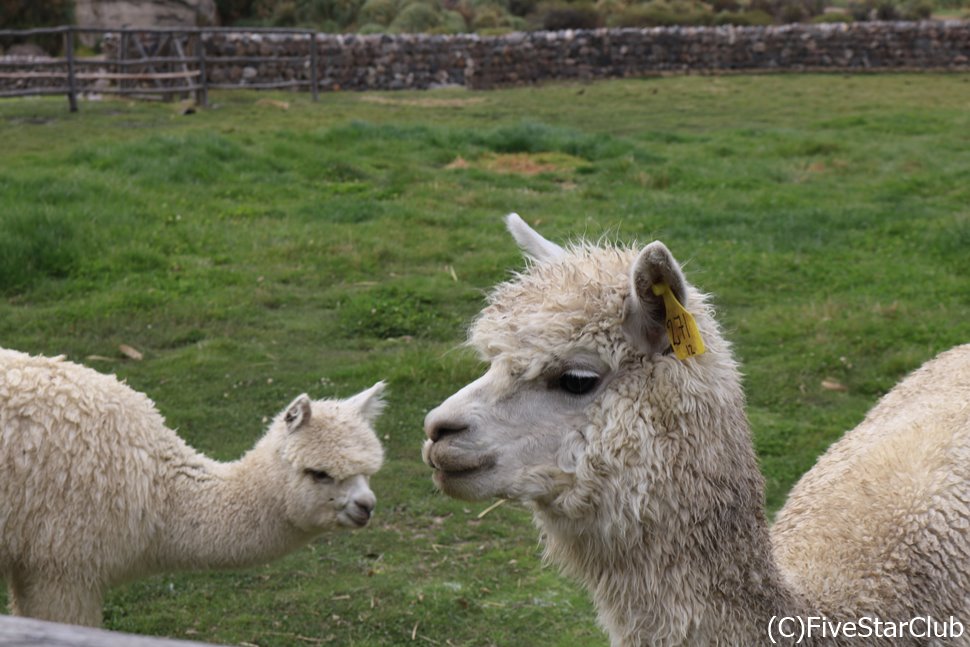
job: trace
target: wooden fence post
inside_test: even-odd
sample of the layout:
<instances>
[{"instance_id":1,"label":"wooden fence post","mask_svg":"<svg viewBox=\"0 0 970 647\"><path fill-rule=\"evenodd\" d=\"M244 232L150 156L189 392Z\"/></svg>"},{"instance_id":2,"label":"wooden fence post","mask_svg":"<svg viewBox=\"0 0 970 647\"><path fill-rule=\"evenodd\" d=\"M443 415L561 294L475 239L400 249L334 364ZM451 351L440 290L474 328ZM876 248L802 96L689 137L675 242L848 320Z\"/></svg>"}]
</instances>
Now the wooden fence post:
<instances>
[{"instance_id":1,"label":"wooden fence post","mask_svg":"<svg viewBox=\"0 0 970 647\"><path fill-rule=\"evenodd\" d=\"M77 92L76 77L74 55L74 26L69 26L65 33L65 51L67 60L68 74L68 96L70 112L78 112L77 99Z\"/></svg>"},{"instance_id":2,"label":"wooden fence post","mask_svg":"<svg viewBox=\"0 0 970 647\"><path fill-rule=\"evenodd\" d=\"M317 31L313 30L311 33L311 39L310 43L311 51L311 83L312 97L313 101L318 101L319 97L319 93L318 84L319 80L318 67L318 54Z\"/></svg>"},{"instance_id":3,"label":"wooden fence post","mask_svg":"<svg viewBox=\"0 0 970 647\"><path fill-rule=\"evenodd\" d=\"M207 107L207 77L205 53L205 46L204 39L205 31L200 29L197 33L197 55L199 71L199 79L198 81L199 87L197 91L197 104L203 107Z\"/></svg>"},{"instance_id":4,"label":"wooden fence post","mask_svg":"<svg viewBox=\"0 0 970 647\"><path fill-rule=\"evenodd\" d=\"M129 47L129 35L127 30L124 29L120 31L120 42L119 46L117 72L120 74L125 74L129 71L126 64L127 55L127 51ZM119 89L123 91L126 89L127 85L125 78L119 78Z\"/></svg>"}]
</instances>

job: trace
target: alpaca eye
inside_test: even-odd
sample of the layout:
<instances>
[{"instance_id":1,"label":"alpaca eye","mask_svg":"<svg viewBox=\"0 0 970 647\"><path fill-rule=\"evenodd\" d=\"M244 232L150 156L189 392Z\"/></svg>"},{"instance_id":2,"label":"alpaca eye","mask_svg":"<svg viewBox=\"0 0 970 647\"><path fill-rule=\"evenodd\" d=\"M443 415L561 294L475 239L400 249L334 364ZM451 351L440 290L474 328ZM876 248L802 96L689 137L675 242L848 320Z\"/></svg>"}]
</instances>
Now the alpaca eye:
<instances>
[{"instance_id":1,"label":"alpaca eye","mask_svg":"<svg viewBox=\"0 0 970 647\"><path fill-rule=\"evenodd\" d=\"M575 395L581 395L591 392L598 384L600 379L599 375L593 372L584 370L571 370L563 373L559 378L558 384L559 388L568 393Z\"/></svg>"},{"instance_id":2,"label":"alpaca eye","mask_svg":"<svg viewBox=\"0 0 970 647\"><path fill-rule=\"evenodd\" d=\"M308 475L317 483L329 483L333 481L332 477L325 471L319 470L309 469L309 468L304 471Z\"/></svg>"}]
</instances>

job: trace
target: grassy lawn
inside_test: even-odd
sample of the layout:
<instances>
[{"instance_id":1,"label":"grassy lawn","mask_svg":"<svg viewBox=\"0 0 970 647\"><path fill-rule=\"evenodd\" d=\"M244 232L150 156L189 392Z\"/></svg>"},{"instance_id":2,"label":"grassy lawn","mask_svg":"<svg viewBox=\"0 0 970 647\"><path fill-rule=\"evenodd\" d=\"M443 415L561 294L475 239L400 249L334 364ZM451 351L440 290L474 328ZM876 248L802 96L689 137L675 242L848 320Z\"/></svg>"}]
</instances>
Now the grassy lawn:
<instances>
[{"instance_id":1,"label":"grassy lawn","mask_svg":"<svg viewBox=\"0 0 970 647\"><path fill-rule=\"evenodd\" d=\"M477 518L487 505L462 504L436 494L419 456L424 414L483 369L460 345L466 324L482 305L484 292L522 262L499 217L515 209L554 241L583 237L666 242L696 285L715 294L720 316L743 364L756 443L768 481L767 508L777 510L795 479L905 373L944 349L970 338L970 74L929 75L681 77L477 92L325 94L317 104L300 94L215 93L212 108L181 116L172 105L118 101L87 103L70 115L64 99L0 100L0 346L69 358L118 375L153 398L167 419L193 446L218 459L235 459L260 436L268 419L303 390L315 397L348 395L382 378L390 382L389 408L377 426L389 459L372 484L380 503L372 526L361 532L330 535L271 565L241 572L161 575L112 590L105 608L107 628L214 642L259 645L607 645L584 592L541 562L529 512L511 504ZM120 343L144 352L142 362L124 358Z\"/></svg>"}]
</instances>

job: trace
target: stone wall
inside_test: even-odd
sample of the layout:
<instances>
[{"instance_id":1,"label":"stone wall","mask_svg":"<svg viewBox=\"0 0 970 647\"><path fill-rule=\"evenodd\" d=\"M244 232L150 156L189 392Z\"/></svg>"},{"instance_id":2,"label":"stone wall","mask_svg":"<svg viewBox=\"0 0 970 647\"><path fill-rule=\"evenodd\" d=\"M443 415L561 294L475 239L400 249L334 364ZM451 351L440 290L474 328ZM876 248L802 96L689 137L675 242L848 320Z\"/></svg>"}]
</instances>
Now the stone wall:
<instances>
[{"instance_id":1,"label":"stone wall","mask_svg":"<svg viewBox=\"0 0 970 647\"><path fill-rule=\"evenodd\" d=\"M453 85L479 89L553 81L635 77L674 73L797 72L805 71L858 72L932 70L970 71L970 21L927 21L749 27L683 27L518 33L489 37L474 35L344 35L316 34L319 89L324 90L369 90L418 89ZM205 34L207 82L226 88L303 81L306 90L312 77L309 53L311 40L309 33L271 34L212 30ZM108 36L103 43L102 63L110 69L120 39ZM24 82L0 81L0 89L24 86ZM31 66L29 59L24 59L24 70ZM93 90L90 81L81 89Z\"/></svg>"},{"instance_id":2,"label":"stone wall","mask_svg":"<svg viewBox=\"0 0 970 647\"><path fill-rule=\"evenodd\" d=\"M318 35L320 89L418 89L446 85L486 88L559 80L634 77L670 73L694 73L841 71L970 70L970 21L929 21L747 27L682 27L517 33L492 37L473 35ZM217 33L209 36L206 50L214 56L267 55L298 56L307 54L308 38L295 36L287 37ZM308 62L282 66L276 63L209 65L212 78L231 79L241 85L293 78L310 79Z\"/></svg>"}]
</instances>

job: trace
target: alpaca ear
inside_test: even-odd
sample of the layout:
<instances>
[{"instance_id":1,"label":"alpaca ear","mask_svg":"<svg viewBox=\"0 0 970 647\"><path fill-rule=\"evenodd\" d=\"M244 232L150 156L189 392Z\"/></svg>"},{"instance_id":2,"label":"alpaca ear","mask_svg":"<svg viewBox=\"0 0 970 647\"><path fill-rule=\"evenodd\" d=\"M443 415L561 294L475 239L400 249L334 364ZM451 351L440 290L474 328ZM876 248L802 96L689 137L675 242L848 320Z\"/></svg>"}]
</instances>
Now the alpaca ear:
<instances>
[{"instance_id":1,"label":"alpaca ear","mask_svg":"<svg viewBox=\"0 0 970 647\"><path fill-rule=\"evenodd\" d=\"M510 213L505 217L506 226L524 253L539 262L544 262L558 259L565 255L565 250L560 246L544 238L534 230L516 213Z\"/></svg>"},{"instance_id":2,"label":"alpaca ear","mask_svg":"<svg viewBox=\"0 0 970 647\"><path fill-rule=\"evenodd\" d=\"M286 427L289 432L294 432L309 421L312 414L311 401L308 395L304 393L300 395L288 406L284 415L284 420Z\"/></svg>"},{"instance_id":3,"label":"alpaca ear","mask_svg":"<svg viewBox=\"0 0 970 647\"><path fill-rule=\"evenodd\" d=\"M667 349L670 345L666 332L666 311L664 298L655 292L655 287L664 283L673 295L682 305L687 306L687 288L686 281L679 265L667 247L659 240L646 245L632 265L630 276L631 298L628 309L626 326L628 332L636 342L650 352L655 352Z\"/></svg>"},{"instance_id":4,"label":"alpaca ear","mask_svg":"<svg viewBox=\"0 0 970 647\"><path fill-rule=\"evenodd\" d=\"M358 411L369 423L373 424L384 409L386 405L382 397L386 387L386 382L380 381L368 389L357 394L348 399L348 403Z\"/></svg>"}]
</instances>

